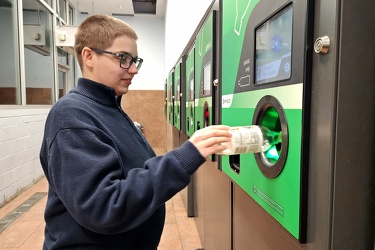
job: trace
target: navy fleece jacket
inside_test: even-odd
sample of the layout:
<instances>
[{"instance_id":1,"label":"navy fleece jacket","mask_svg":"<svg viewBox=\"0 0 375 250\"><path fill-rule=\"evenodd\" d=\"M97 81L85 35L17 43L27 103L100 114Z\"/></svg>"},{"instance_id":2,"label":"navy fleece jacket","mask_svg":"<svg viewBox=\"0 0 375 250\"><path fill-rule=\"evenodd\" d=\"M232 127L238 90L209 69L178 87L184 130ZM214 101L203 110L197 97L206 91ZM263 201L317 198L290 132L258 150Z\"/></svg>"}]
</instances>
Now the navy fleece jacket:
<instances>
[{"instance_id":1,"label":"navy fleece jacket","mask_svg":"<svg viewBox=\"0 0 375 250\"><path fill-rule=\"evenodd\" d=\"M191 142L187 141L181 147L162 156L155 156L154 152L139 129L134 126L133 122L120 107L120 98L116 98L114 90L104 85L80 77L77 87L61 99L52 107L46 122L44 136L40 154L40 160L49 184L48 198L45 213L45 239L43 249L110 249L153 250L157 248L164 225L165 213L164 203L188 184L192 175L205 159Z\"/></svg>"}]
</instances>

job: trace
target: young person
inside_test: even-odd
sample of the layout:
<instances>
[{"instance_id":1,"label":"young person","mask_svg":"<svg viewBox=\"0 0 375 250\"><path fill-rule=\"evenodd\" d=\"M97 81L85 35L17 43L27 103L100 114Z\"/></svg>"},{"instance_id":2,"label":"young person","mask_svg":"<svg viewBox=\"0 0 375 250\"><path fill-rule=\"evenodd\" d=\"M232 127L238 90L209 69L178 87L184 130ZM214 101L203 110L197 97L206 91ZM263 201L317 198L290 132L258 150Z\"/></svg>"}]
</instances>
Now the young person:
<instances>
[{"instance_id":1,"label":"young person","mask_svg":"<svg viewBox=\"0 0 375 250\"><path fill-rule=\"evenodd\" d=\"M162 156L157 156L141 132L126 113L120 108L121 96L126 94L134 76L138 73L143 61L138 55L136 41L138 36L129 25L118 19L104 15L93 15L84 20L78 28L75 39L75 52L83 75L78 81L78 85L53 106L47 118L40 155L40 160L49 184L48 198L45 213L45 239L43 249L88 249L93 250L106 249L153 250L157 249L163 229L165 217L165 207L164 203L185 187L190 182L190 177L205 160L210 155L226 149L221 143L229 141L231 136L227 126L216 125L199 130L179 148L171 151Z\"/></svg>"}]
</instances>

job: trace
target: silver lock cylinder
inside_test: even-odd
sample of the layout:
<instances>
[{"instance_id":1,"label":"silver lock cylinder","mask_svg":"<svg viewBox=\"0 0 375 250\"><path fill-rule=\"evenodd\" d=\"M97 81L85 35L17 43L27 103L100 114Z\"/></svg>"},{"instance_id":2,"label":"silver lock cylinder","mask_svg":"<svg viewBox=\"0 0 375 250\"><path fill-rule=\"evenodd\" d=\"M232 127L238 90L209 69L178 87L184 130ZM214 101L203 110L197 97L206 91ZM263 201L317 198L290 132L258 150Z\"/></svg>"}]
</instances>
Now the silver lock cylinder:
<instances>
[{"instance_id":1,"label":"silver lock cylinder","mask_svg":"<svg viewBox=\"0 0 375 250\"><path fill-rule=\"evenodd\" d=\"M328 36L323 36L318 38L317 38L314 44L314 49L315 53L320 54L327 54L329 50L330 44L330 40Z\"/></svg>"},{"instance_id":2,"label":"silver lock cylinder","mask_svg":"<svg viewBox=\"0 0 375 250\"><path fill-rule=\"evenodd\" d=\"M213 84L216 88L219 84L219 81L220 80L216 79L213 81Z\"/></svg>"}]
</instances>

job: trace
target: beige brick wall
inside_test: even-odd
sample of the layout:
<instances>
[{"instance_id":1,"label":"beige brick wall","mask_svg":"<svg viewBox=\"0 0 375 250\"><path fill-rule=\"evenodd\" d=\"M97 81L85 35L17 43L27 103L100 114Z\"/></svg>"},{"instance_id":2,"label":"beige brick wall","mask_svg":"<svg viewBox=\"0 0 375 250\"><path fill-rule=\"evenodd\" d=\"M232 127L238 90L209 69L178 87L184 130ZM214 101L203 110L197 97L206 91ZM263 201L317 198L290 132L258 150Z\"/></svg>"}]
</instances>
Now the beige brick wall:
<instances>
[{"instance_id":1,"label":"beige brick wall","mask_svg":"<svg viewBox=\"0 0 375 250\"><path fill-rule=\"evenodd\" d=\"M167 123L166 119L164 115L164 90L130 90L127 94L123 96L121 105L125 112L130 116L132 120L139 123L145 127L143 131L147 139L158 155L164 153L167 147Z\"/></svg>"}]
</instances>

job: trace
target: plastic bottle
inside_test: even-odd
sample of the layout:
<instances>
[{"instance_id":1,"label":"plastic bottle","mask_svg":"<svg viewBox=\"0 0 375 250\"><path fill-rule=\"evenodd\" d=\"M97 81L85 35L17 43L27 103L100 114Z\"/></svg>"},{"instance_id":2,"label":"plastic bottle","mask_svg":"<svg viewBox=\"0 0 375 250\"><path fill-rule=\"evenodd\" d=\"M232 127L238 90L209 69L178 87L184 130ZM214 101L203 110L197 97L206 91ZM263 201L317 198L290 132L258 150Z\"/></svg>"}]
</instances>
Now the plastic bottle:
<instances>
[{"instance_id":1,"label":"plastic bottle","mask_svg":"<svg viewBox=\"0 0 375 250\"><path fill-rule=\"evenodd\" d=\"M272 146L281 142L282 140L282 132L276 132L271 130L266 127L257 125L252 125L250 126L245 126L231 127L230 130L232 134L232 138L231 142L225 143L223 144L227 146L227 149L217 154L220 155L230 155L250 153L257 153L264 152L271 148Z\"/></svg>"}]
</instances>

